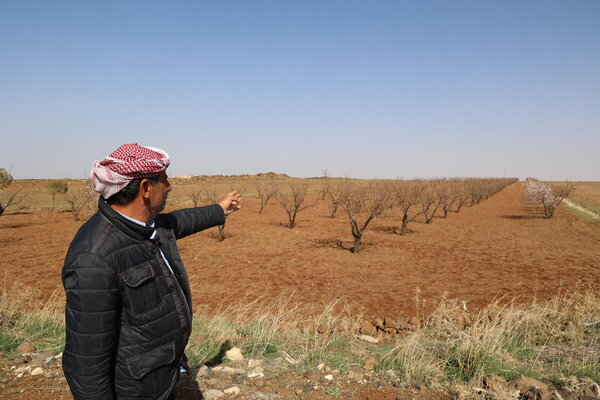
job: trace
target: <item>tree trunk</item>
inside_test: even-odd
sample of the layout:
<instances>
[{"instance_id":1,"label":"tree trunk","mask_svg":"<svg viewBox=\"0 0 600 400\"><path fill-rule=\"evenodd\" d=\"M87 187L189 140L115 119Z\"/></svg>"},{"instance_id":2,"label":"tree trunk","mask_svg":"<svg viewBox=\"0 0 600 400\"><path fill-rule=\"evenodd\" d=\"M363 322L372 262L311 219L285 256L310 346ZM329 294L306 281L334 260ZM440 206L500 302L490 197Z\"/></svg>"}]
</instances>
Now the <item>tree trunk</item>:
<instances>
[{"instance_id":1,"label":"tree trunk","mask_svg":"<svg viewBox=\"0 0 600 400\"><path fill-rule=\"evenodd\" d=\"M2 205L0 205L0 216L4 213L5 209L6 208Z\"/></svg>"},{"instance_id":2,"label":"tree trunk","mask_svg":"<svg viewBox=\"0 0 600 400\"><path fill-rule=\"evenodd\" d=\"M361 237L355 237L354 243L354 247L352 249L352 253L357 253L360 251L361 247Z\"/></svg>"},{"instance_id":3,"label":"tree trunk","mask_svg":"<svg viewBox=\"0 0 600 400\"><path fill-rule=\"evenodd\" d=\"M401 228L400 235L405 235L407 230L408 220L408 214L404 212L403 216Z\"/></svg>"},{"instance_id":4,"label":"tree trunk","mask_svg":"<svg viewBox=\"0 0 600 400\"><path fill-rule=\"evenodd\" d=\"M218 234L217 241L223 241L225 238L224 234L225 224L218 226Z\"/></svg>"},{"instance_id":5,"label":"tree trunk","mask_svg":"<svg viewBox=\"0 0 600 400\"><path fill-rule=\"evenodd\" d=\"M53 192L52 197L52 201L51 212L53 212L55 205L55 195Z\"/></svg>"},{"instance_id":6,"label":"tree trunk","mask_svg":"<svg viewBox=\"0 0 600 400\"><path fill-rule=\"evenodd\" d=\"M294 216L290 218L289 223L290 221L289 225L290 230L291 229L295 227L295 216L296 218L295 214Z\"/></svg>"},{"instance_id":7,"label":"tree trunk","mask_svg":"<svg viewBox=\"0 0 600 400\"><path fill-rule=\"evenodd\" d=\"M330 218L335 218L335 217L337 213L338 204L337 202L333 202L331 206L330 213Z\"/></svg>"}]
</instances>

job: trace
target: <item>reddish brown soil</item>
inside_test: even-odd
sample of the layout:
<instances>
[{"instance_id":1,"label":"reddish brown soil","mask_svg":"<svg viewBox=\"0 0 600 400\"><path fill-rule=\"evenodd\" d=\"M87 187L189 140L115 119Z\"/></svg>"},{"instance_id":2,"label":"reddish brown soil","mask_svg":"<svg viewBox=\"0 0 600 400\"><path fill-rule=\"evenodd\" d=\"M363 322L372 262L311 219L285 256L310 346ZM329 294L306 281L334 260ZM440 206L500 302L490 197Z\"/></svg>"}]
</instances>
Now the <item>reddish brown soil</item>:
<instances>
[{"instance_id":1,"label":"reddish brown soil","mask_svg":"<svg viewBox=\"0 0 600 400\"><path fill-rule=\"evenodd\" d=\"M365 310L369 316L396 315L414 316L417 290L427 312L445 293L448 297L467 300L472 307L482 306L498 296L517 297L526 301L552 297L562 288L574 288L578 283L597 286L600 282L600 230L598 224L586 220L566 209L559 208L553 220L544 220L534 207L523 202L521 184L514 184L479 205L463 208L459 214L452 213L446 218L435 218L431 225L415 222L408 226L412 231L404 237L389 232L401 223L397 211L375 221L365 234L363 251L357 255L341 248L336 243L343 239L345 248L352 245L349 224L341 213L334 220L327 217L327 203L323 201L299 214L297 227L289 230L285 225L286 217L281 207L273 202L259 215L257 199L244 199L244 208L230 217L226 227L227 239L221 243L214 240L215 228L180 240L180 249L190 274L196 311L210 313L219 303L238 302L245 296L250 299L264 296L264 302L294 291L297 300L318 306L336 297L344 297L354 307ZM10 214L0 217L0 271L8 287L17 281L41 290L45 296L61 288L60 271L68 245L81 222L76 222L69 213L38 211L25 214Z\"/></svg>"}]
</instances>

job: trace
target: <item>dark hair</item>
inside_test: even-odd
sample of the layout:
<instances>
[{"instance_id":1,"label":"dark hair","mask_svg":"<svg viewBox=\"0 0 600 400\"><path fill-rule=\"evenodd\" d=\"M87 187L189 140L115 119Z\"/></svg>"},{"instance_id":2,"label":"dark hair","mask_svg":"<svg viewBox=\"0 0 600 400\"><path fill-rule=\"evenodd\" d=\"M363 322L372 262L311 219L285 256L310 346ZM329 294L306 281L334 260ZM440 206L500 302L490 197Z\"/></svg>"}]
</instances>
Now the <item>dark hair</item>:
<instances>
[{"instance_id":1,"label":"dark hair","mask_svg":"<svg viewBox=\"0 0 600 400\"><path fill-rule=\"evenodd\" d=\"M139 191L140 184L143 179L148 179L149 183L154 187L158 182L158 176L151 176L153 177L141 178L135 178L131 181L122 190L111 196L106 200L109 205L125 205L131 202L136 196Z\"/></svg>"}]
</instances>

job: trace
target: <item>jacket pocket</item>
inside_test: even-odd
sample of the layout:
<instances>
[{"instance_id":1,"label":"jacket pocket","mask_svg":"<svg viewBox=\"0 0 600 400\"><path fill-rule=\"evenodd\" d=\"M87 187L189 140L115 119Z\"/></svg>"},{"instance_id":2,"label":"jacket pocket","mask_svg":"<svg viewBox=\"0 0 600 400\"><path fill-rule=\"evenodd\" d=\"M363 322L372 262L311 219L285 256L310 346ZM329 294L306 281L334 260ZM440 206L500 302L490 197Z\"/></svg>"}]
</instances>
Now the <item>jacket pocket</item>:
<instances>
[{"instance_id":1,"label":"jacket pocket","mask_svg":"<svg viewBox=\"0 0 600 400\"><path fill-rule=\"evenodd\" d=\"M130 310L134 313L143 313L157 306L161 301L156 285L155 272L150 262L147 261L137 266L130 268L120 274L121 278L125 284L125 291Z\"/></svg>"},{"instance_id":2,"label":"jacket pocket","mask_svg":"<svg viewBox=\"0 0 600 400\"><path fill-rule=\"evenodd\" d=\"M143 354L130 357L126 361L127 368L130 374L134 379L139 380L153 370L159 367L170 364L175 360L175 342L171 342L153 349Z\"/></svg>"}]
</instances>

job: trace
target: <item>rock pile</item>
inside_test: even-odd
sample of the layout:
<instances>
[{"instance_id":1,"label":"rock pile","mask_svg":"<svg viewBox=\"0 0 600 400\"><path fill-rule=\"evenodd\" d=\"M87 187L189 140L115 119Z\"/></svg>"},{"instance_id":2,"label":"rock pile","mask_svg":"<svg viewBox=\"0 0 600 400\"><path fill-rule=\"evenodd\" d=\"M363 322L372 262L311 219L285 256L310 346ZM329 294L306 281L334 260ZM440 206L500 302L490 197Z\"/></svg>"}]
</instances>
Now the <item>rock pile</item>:
<instances>
[{"instance_id":1,"label":"rock pile","mask_svg":"<svg viewBox=\"0 0 600 400\"><path fill-rule=\"evenodd\" d=\"M386 335L392 336L401 335L405 335L420 328L423 322L417 317L405 318L400 316L395 318L387 317L388 316L381 318L376 318L370 321L363 321L359 329L359 333L363 335L373 336Z\"/></svg>"}]
</instances>

